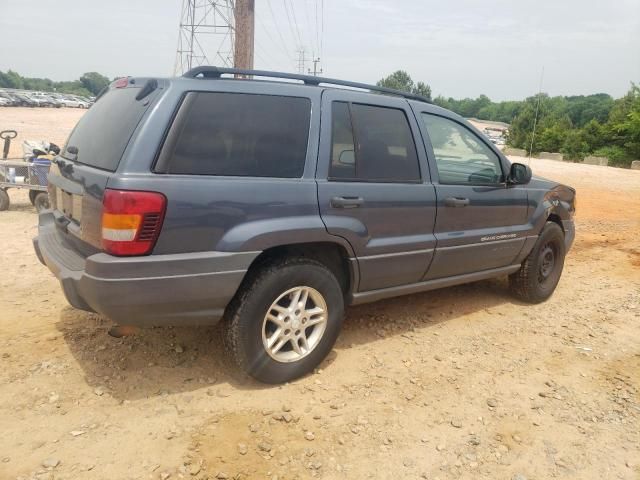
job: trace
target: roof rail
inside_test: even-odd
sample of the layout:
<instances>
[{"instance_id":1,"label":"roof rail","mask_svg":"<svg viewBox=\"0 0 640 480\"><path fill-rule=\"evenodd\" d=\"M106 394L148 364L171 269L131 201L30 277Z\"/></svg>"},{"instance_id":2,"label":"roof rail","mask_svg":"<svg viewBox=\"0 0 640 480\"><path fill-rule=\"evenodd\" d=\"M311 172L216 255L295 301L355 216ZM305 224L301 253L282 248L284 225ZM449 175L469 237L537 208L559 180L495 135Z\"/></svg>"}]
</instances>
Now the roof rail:
<instances>
[{"instance_id":1,"label":"roof rail","mask_svg":"<svg viewBox=\"0 0 640 480\"><path fill-rule=\"evenodd\" d=\"M302 81L304 84L317 86L321 84L336 85L399 96L428 103L432 102L420 95L393 89L361 83L308 75L281 72L258 70L229 68L212 66L200 66L191 69L182 75L183 77L190 78L196 78L201 77L205 79L220 79L222 75L227 74L234 75L276 78Z\"/></svg>"}]
</instances>

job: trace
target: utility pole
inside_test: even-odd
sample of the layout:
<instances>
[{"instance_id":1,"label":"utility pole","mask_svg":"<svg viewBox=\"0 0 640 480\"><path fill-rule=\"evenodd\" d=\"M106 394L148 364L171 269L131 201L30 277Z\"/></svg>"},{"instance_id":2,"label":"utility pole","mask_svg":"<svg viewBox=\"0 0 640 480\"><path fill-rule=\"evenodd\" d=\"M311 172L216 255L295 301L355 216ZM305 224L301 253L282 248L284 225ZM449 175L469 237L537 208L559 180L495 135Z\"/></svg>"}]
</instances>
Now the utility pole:
<instances>
[{"instance_id":1,"label":"utility pole","mask_svg":"<svg viewBox=\"0 0 640 480\"><path fill-rule=\"evenodd\" d=\"M254 15L255 9L255 0L236 0L234 12L235 18L235 42L234 67L240 69L253 69L254 63L254 39L255 19Z\"/></svg>"},{"instance_id":2,"label":"utility pole","mask_svg":"<svg viewBox=\"0 0 640 480\"><path fill-rule=\"evenodd\" d=\"M318 71L318 65L320 62L320 58L314 58L313 60L312 58L313 66L313 72L310 68L308 71L309 74L314 76L318 76L318 75L323 73L323 71L321 67Z\"/></svg>"}]
</instances>

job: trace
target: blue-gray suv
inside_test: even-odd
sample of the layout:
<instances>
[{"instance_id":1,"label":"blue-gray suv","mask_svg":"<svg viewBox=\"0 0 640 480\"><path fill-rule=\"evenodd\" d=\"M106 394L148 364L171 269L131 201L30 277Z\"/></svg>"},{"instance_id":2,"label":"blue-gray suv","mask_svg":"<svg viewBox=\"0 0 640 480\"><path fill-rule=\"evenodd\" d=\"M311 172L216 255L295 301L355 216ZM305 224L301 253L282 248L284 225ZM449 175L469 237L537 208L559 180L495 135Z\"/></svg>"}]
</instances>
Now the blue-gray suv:
<instances>
[{"instance_id":1,"label":"blue-gray suv","mask_svg":"<svg viewBox=\"0 0 640 480\"><path fill-rule=\"evenodd\" d=\"M34 245L39 258L59 279L68 301L76 308L96 312L121 325L211 325L222 319L227 347L237 363L260 382L285 382L313 370L330 351L340 331L345 306L505 275L509 276L511 290L523 301L535 303L549 298L561 277L564 257L574 238L575 190L534 176L528 166L510 162L489 140L461 117L410 94L367 85L317 77L270 72L198 67L178 79L126 78L115 81L78 123L49 173L50 209L42 212Z\"/></svg>"}]
</instances>

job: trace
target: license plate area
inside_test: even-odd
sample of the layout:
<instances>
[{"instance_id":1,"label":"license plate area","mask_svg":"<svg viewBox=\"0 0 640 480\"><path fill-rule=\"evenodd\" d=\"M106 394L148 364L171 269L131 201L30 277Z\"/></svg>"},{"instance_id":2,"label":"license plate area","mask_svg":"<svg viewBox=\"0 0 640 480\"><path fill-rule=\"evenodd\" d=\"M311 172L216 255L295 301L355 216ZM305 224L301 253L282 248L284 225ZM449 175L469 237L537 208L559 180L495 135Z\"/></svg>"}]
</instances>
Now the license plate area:
<instances>
[{"instance_id":1,"label":"license plate area","mask_svg":"<svg viewBox=\"0 0 640 480\"><path fill-rule=\"evenodd\" d=\"M56 192L56 204L61 213L70 220L80 225L82 218L82 196L69 193L57 187Z\"/></svg>"}]
</instances>

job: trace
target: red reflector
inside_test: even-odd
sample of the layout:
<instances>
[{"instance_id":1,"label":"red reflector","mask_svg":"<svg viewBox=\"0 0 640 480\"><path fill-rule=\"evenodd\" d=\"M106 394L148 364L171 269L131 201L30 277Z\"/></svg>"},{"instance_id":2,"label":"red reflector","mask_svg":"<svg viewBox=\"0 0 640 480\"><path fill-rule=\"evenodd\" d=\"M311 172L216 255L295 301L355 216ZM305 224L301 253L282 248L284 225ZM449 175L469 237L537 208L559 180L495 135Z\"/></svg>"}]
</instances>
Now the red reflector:
<instances>
[{"instance_id":1,"label":"red reflector","mask_svg":"<svg viewBox=\"0 0 640 480\"><path fill-rule=\"evenodd\" d=\"M119 190L106 189L103 199L102 226L102 247L108 253L119 256L142 255L148 254L152 251L161 229L166 207L166 198L162 194L155 192Z\"/></svg>"}]
</instances>

